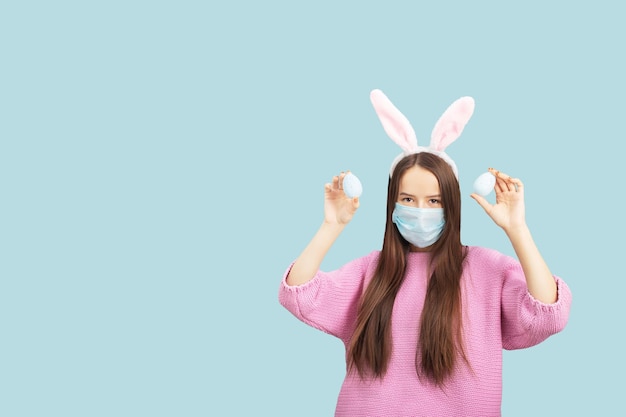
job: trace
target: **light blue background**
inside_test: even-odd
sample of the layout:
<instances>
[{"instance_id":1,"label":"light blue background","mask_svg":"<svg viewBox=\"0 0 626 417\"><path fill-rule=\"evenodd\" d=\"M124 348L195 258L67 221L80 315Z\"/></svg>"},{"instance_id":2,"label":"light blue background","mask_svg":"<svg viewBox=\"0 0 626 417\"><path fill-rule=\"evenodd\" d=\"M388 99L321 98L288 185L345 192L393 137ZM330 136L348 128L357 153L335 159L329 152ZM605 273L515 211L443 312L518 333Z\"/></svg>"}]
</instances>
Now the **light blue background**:
<instances>
[{"instance_id":1,"label":"light blue background","mask_svg":"<svg viewBox=\"0 0 626 417\"><path fill-rule=\"evenodd\" d=\"M623 410L623 360L624 228L622 175L625 109L624 13L618 1L434 2L296 2L123 1L2 2L0 14L0 416L331 416L344 371L342 343L297 321L277 303L277 288L284 270L310 239L322 220L323 184L341 170L350 169L364 182L363 205L322 266L329 270L382 245L387 169L399 150L386 136L368 101L371 88L383 89L412 122L424 145L435 121L453 100L465 94L476 98L476 111L460 139L447 149L459 166L463 195L463 242L513 252L506 238L469 196L472 181L490 165L520 178L526 184L527 220L552 271L566 279L575 297L568 327L538 347L504 354L504 416L615 415Z\"/></svg>"}]
</instances>

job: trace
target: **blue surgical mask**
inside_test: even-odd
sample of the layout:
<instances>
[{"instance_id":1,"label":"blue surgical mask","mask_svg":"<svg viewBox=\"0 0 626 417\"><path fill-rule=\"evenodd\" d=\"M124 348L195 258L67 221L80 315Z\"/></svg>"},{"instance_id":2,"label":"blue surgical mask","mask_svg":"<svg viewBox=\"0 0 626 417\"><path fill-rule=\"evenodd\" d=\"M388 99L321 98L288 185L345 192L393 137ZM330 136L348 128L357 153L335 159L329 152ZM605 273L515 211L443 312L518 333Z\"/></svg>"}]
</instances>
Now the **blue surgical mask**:
<instances>
[{"instance_id":1,"label":"blue surgical mask","mask_svg":"<svg viewBox=\"0 0 626 417\"><path fill-rule=\"evenodd\" d=\"M443 208L421 208L411 207L396 203L395 208L392 214L392 220L396 225L401 235L410 243L417 247L422 248L428 247L437 241L441 234L445 224Z\"/></svg>"}]
</instances>

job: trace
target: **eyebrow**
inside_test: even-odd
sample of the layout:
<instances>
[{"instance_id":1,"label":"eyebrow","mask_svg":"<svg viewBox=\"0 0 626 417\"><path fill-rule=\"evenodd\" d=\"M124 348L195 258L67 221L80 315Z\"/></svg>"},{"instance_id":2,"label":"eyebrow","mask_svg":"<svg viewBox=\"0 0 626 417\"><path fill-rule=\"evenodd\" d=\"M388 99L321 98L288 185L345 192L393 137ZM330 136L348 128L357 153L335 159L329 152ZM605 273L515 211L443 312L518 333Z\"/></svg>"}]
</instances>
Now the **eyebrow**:
<instances>
[{"instance_id":1,"label":"eyebrow","mask_svg":"<svg viewBox=\"0 0 626 417\"><path fill-rule=\"evenodd\" d=\"M399 195L402 196L406 196L410 197L415 198L415 196L411 194L404 192L400 192ZM426 196L425 198L441 198L441 195L439 194L435 195Z\"/></svg>"}]
</instances>

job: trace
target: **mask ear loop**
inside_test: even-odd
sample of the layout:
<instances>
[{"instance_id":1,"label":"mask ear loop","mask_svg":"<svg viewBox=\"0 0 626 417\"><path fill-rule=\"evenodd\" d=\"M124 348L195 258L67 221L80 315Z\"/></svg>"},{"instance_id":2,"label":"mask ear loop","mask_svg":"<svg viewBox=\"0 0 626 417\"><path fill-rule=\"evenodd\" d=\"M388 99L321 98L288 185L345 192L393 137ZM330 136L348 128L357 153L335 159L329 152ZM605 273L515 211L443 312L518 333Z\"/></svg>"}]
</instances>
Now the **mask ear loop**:
<instances>
[{"instance_id":1,"label":"mask ear loop","mask_svg":"<svg viewBox=\"0 0 626 417\"><path fill-rule=\"evenodd\" d=\"M431 140L428 147L419 146L415 132L409 121L393 104L381 90L375 89L370 94L370 99L386 133L403 150L402 154L397 156L392 163L390 171L390 177L396 165L404 156L425 151L438 155L452 167L454 174L458 179L458 171L455 163L445 152L446 148L460 136L465 126L473 114L475 103L473 98L468 96L459 98L449 106L436 123L431 133Z\"/></svg>"}]
</instances>

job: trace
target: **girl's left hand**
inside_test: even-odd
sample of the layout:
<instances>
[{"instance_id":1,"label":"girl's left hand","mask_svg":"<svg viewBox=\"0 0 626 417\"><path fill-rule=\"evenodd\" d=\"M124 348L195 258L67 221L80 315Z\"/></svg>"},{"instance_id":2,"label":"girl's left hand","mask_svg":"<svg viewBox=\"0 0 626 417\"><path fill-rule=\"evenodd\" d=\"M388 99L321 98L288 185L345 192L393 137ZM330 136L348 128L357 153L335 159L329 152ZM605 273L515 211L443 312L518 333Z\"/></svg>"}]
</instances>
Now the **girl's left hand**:
<instances>
[{"instance_id":1,"label":"girl's left hand","mask_svg":"<svg viewBox=\"0 0 626 417\"><path fill-rule=\"evenodd\" d=\"M496 204L491 204L483 197L474 193L470 196L479 203L479 204L498 226L502 227L506 232L525 225L524 190L523 183L518 178L512 178L508 175L489 167L489 171L496 177L496 183L494 187L496 198Z\"/></svg>"}]
</instances>

